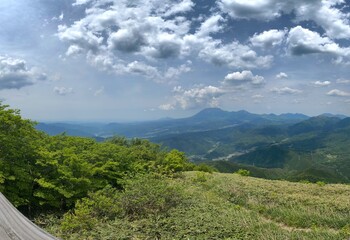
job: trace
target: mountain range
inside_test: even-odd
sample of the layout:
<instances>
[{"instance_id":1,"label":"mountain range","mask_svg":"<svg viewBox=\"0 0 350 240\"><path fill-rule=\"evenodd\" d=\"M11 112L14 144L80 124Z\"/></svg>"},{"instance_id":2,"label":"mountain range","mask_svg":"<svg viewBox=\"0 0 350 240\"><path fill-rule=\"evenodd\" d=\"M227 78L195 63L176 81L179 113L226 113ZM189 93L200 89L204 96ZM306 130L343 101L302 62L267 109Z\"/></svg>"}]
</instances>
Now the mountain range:
<instances>
[{"instance_id":1,"label":"mountain range","mask_svg":"<svg viewBox=\"0 0 350 240\"><path fill-rule=\"evenodd\" d=\"M64 132L69 135L77 136L107 138L116 135L121 135L130 138L134 137L147 138L156 137L171 134L175 134L191 132L198 132L226 128L247 123L258 125L267 124L295 123L309 118L308 116L301 114L292 114L290 113L278 115L272 114L254 114L243 110L235 112L230 112L222 110L218 108L209 108L203 110L191 117L179 119L173 119L167 118L154 121L123 123L109 123L105 124L101 123L83 123L79 124L69 123L39 123L36 128L45 132L51 135L55 135Z\"/></svg>"},{"instance_id":2,"label":"mountain range","mask_svg":"<svg viewBox=\"0 0 350 240\"><path fill-rule=\"evenodd\" d=\"M55 123L39 123L36 128L53 135L64 132L69 135L89 137L93 137L100 141L115 135L124 136L128 138L146 138L168 148L175 148L186 153L193 162L204 162L211 165L224 172L231 172L241 168L249 169L253 176L275 179L299 180L337 182L350 182L350 118L342 115L324 114L312 117L301 114L288 113L279 115L273 114L255 114L244 111L230 112L215 108L209 108L203 110L191 117L179 119L164 119L156 121L127 123L89 124Z\"/></svg>"}]
</instances>

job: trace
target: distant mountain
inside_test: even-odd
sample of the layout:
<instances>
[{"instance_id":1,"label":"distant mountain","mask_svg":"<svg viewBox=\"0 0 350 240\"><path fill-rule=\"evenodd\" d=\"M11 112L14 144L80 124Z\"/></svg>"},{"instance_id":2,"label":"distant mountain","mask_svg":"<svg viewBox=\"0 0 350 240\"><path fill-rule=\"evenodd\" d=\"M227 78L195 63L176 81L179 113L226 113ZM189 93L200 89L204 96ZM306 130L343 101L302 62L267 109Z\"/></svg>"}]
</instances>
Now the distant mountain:
<instances>
[{"instance_id":1,"label":"distant mountain","mask_svg":"<svg viewBox=\"0 0 350 240\"><path fill-rule=\"evenodd\" d=\"M273 114L254 114L243 110L230 112L217 108L209 108L203 110L191 117L179 119L163 119L155 121L127 123L89 124L55 123L39 123L37 128L50 134L55 135L64 132L69 135L92 137L99 140L116 135L145 138L169 148L175 148L185 152L193 162L215 162L217 166L226 162L220 169L231 168L230 166L246 166L262 175L270 176L297 180L308 179L313 180L322 180L334 182L350 182L350 118L343 118L343 116L324 114L312 118L302 114L289 113L277 115Z\"/></svg>"},{"instance_id":2,"label":"distant mountain","mask_svg":"<svg viewBox=\"0 0 350 240\"><path fill-rule=\"evenodd\" d=\"M280 178L287 178L293 180L300 180L307 179L311 181L350 182L350 118L341 119L336 117L316 116L294 124L267 124L263 125L251 124L242 124L223 129L161 136L150 139L170 148L176 148L187 153L193 161L202 162L212 161L212 164L220 169L232 169L230 163L259 167L259 172L266 168L266 174L276 173L267 169L281 169L278 171Z\"/></svg>"},{"instance_id":3,"label":"distant mountain","mask_svg":"<svg viewBox=\"0 0 350 240\"><path fill-rule=\"evenodd\" d=\"M312 117L306 120L296 124L290 127L289 130L290 134L294 134L307 133L313 131L323 131L330 130L335 127L336 124L341 121L339 118L335 117L328 117L321 115L322 116Z\"/></svg>"},{"instance_id":4,"label":"distant mountain","mask_svg":"<svg viewBox=\"0 0 350 240\"><path fill-rule=\"evenodd\" d=\"M192 116L187 118L177 119L166 118L155 121L128 123L91 124L53 123L41 123L37 125L37 129L47 132L49 134L53 135L65 132L69 135L79 136L102 137L106 138L115 135L120 135L128 137L134 137L149 138L163 136L171 134L179 134L183 133L207 131L226 128L243 124L265 125L268 124L278 124L295 123L303 120L308 117L304 115L289 114L275 115L274 114L266 115L253 114L243 110L235 112L224 111L224 110L217 108L207 108Z\"/></svg>"},{"instance_id":5,"label":"distant mountain","mask_svg":"<svg viewBox=\"0 0 350 240\"><path fill-rule=\"evenodd\" d=\"M331 117L335 117L341 119L347 118L348 116L340 114L333 114L329 113L325 113L318 116Z\"/></svg>"},{"instance_id":6,"label":"distant mountain","mask_svg":"<svg viewBox=\"0 0 350 240\"><path fill-rule=\"evenodd\" d=\"M65 133L72 136L91 137L95 136L91 133L91 128L85 127L87 126L82 126L74 124L60 123L38 123L36 126L37 129L45 132L50 135L57 135L63 133Z\"/></svg>"}]
</instances>

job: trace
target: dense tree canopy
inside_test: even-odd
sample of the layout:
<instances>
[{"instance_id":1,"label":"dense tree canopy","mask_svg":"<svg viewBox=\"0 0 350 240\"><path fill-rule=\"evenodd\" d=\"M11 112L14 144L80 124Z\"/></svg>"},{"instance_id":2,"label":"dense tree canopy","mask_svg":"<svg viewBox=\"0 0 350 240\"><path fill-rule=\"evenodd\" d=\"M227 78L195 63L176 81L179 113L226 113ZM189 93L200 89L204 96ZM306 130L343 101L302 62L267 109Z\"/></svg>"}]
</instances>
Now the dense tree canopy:
<instances>
[{"instance_id":1,"label":"dense tree canopy","mask_svg":"<svg viewBox=\"0 0 350 240\"><path fill-rule=\"evenodd\" d=\"M93 139L68 136L64 133L56 136L49 136L36 130L34 122L22 118L18 110L9 109L7 105L0 104L0 190L17 206L25 207L30 211L34 209L58 209L65 210L73 207L76 201L87 196L88 192L98 191L108 185L116 189L123 189L126 180L140 173L146 173L155 172L163 174L168 174L193 168L183 153L176 150L168 151L155 144L143 139L128 139L121 137L114 137L104 142L98 142Z\"/></svg>"}]
</instances>

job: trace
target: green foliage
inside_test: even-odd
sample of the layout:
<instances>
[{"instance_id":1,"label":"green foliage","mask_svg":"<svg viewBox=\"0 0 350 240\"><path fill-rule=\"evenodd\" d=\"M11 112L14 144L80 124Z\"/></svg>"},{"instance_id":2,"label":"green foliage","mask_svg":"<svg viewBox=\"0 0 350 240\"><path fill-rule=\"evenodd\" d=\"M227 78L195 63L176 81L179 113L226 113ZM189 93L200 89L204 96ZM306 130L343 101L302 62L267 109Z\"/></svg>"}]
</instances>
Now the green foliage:
<instances>
[{"instance_id":1,"label":"green foliage","mask_svg":"<svg viewBox=\"0 0 350 240\"><path fill-rule=\"evenodd\" d=\"M10 109L0 103L0 189L14 205L27 208L29 214L32 210L39 212L46 209L67 210L73 207L78 200L87 196L88 192L94 192L109 185L120 190L124 188L125 180L140 173L148 173L155 172L163 174L169 174L193 168L183 153L175 150L169 152L161 149L160 145L152 143L144 139L127 139L123 137L114 137L105 142L97 142L93 139L69 136L65 134L50 136L36 130L33 122L21 118L19 111Z\"/></svg>"},{"instance_id":2,"label":"green foliage","mask_svg":"<svg viewBox=\"0 0 350 240\"><path fill-rule=\"evenodd\" d=\"M203 172L196 172L196 174L194 178L193 179L194 182L202 182L202 183L207 181L208 179L207 173Z\"/></svg>"},{"instance_id":3,"label":"green foliage","mask_svg":"<svg viewBox=\"0 0 350 240\"><path fill-rule=\"evenodd\" d=\"M36 174L34 165L39 154L38 149L42 135L34 129L34 123L28 120L22 119L18 110L8 109L8 106L0 104L0 189L15 206L32 205L33 199L32 193L33 193L35 186L34 178Z\"/></svg>"},{"instance_id":4,"label":"green foliage","mask_svg":"<svg viewBox=\"0 0 350 240\"><path fill-rule=\"evenodd\" d=\"M65 240L86 239L240 239L244 240L257 239L267 240L276 239L340 240L349 238L350 204L348 195L350 187L346 185L327 185L321 188L315 184L305 184L241 177L235 174L226 174L198 172L185 172L182 178L175 178L151 176L142 176L128 180L127 186L124 192L115 191L110 187L95 194L91 194L80 202L85 204L77 206L75 211L70 212L71 219L66 215L63 222L68 224L68 228L61 229L59 223L53 225L48 223L48 229L57 236ZM178 200L174 203L168 202L169 207L164 207L165 200L168 188L177 189L175 195ZM207 175L204 183L193 182L200 175ZM130 199L130 204L122 205L121 198ZM138 210L129 212L129 207L134 208L134 202ZM151 193L146 193L149 188Z\"/></svg>"},{"instance_id":5,"label":"green foliage","mask_svg":"<svg viewBox=\"0 0 350 240\"><path fill-rule=\"evenodd\" d=\"M64 219L61 226L62 231L66 234L69 234L76 231L92 231L99 222L103 222L108 220L112 220L121 215L120 197L117 190L109 185L108 185L103 189L93 193L89 193L89 196L80 200L76 202L74 211L70 211L64 215Z\"/></svg>"},{"instance_id":6,"label":"green foliage","mask_svg":"<svg viewBox=\"0 0 350 240\"><path fill-rule=\"evenodd\" d=\"M170 151L170 152L166 154L165 158L160 161L159 170L162 172L170 173L179 172L187 170L192 167L188 162L188 160L183 152L179 151L175 149Z\"/></svg>"},{"instance_id":7,"label":"green foliage","mask_svg":"<svg viewBox=\"0 0 350 240\"><path fill-rule=\"evenodd\" d=\"M239 169L236 173L242 176L250 176L250 171L249 171L245 169Z\"/></svg>"},{"instance_id":8,"label":"green foliage","mask_svg":"<svg viewBox=\"0 0 350 240\"><path fill-rule=\"evenodd\" d=\"M122 192L117 190L110 186L106 186L105 188L94 193L90 193L88 197L81 200L77 201L74 211L65 214L61 226L64 236L68 236L73 233L78 233L82 235L94 230L99 224L116 219L134 219L132 220L159 216L167 214L169 210L184 202L184 192L182 187L177 184L169 184L166 178L147 174L149 175L139 175L132 179L126 180L125 188Z\"/></svg>"},{"instance_id":9,"label":"green foliage","mask_svg":"<svg viewBox=\"0 0 350 240\"><path fill-rule=\"evenodd\" d=\"M322 181L317 181L316 183L317 185L322 187L326 185L326 183Z\"/></svg>"},{"instance_id":10,"label":"green foliage","mask_svg":"<svg viewBox=\"0 0 350 240\"><path fill-rule=\"evenodd\" d=\"M204 163L201 163L197 165L192 169L195 171L207 172L210 173L217 172L217 169L215 167L208 165Z\"/></svg>"},{"instance_id":11,"label":"green foliage","mask_svg":"<svg viewBox=\"0 0 350 240\"><path fill-rule=\"evenodd\" d=\"M121 206L126 216L132 218L137 218L144 217L150 215L155 215L164 214L168 212L171 208L175 207L182 202L184 197L182 188L178 185L174 186L167 183L165 177L161 177L146 175L142 175L127 181L124 192L121 195L120 202L121 200Z\"/></svg>"}]
</instances>

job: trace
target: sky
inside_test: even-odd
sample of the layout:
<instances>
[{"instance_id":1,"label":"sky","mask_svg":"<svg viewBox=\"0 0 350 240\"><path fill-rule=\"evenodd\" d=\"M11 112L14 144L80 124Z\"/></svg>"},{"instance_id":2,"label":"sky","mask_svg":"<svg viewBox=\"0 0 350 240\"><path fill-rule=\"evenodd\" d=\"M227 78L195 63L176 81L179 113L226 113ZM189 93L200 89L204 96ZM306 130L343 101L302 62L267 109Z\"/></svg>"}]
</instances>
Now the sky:
<instances>
[{"instance_id":1,"label":"sky","mask_svg":"<svg viewBox=\"0 0 350 240\"><path fill-rule=\"evenodd\" d=\"M205 108L218 107L230 111L246 110L255 113L302 113L312 116L329 113L350 115L350 0L102 0L0 0L0 101L20 110L24 117L39 121L139 121L171 117L176 118L189 116Z\"/></svg>"}]
</instances>

